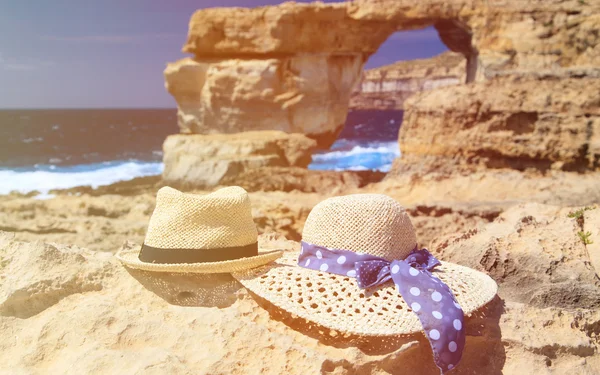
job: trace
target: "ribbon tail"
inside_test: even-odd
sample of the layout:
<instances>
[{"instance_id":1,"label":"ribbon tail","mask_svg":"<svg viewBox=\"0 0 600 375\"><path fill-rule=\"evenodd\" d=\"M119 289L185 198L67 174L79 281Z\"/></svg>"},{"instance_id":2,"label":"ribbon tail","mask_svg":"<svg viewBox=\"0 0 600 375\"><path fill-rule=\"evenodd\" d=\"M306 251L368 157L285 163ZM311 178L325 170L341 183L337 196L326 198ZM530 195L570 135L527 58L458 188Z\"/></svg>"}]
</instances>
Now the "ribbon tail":
<instances>
[{"instance_id":1,"label":"ribbon tail","mask_svg":"<svg viewBox=\"0 0 600 375\"><path fill-rule=\"evenodd\" d=\"M419 319L423 327L424 333L432 348L436 365L444 373L455 368L461 359L465 344L464 315L449 287L439 279L434 277L427 269L423 271L411 266L407 261L392 261L391 266L391 276L401 296Z\"/></svg>"}]
</instances>

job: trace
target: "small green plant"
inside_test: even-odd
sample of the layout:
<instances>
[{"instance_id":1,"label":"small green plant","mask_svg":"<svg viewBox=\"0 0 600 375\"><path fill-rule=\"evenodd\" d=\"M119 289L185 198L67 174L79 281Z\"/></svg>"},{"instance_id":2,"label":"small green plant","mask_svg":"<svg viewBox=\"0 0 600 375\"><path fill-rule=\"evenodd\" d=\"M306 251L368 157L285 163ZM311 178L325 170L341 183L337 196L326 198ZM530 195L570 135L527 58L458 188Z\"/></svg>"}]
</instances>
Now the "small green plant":
<instances>
[{"instance_id":1,"label":"small green plant","mask_svg":"<svg viewBox=\"0 0 600 375\"><path fill-rule=\"evenodd\" d=\"M545 27L549 27L553 26L553 20L551 20L549 21L544 23L543 26Z\"/></svg>"},{"instance_id":2,"label":"small green plant","mask_svg":"<svg viewBox=\"0 0 600 375\"><path fill-rule=\"evenodd\" d=\"M585 232L582 231L578 232L578 235L582 241L585 245L593 244L593 242L590 238L591 234L589 231L584 233Z\"/></svg>"},{"instance_id":3,"label":"small green plant","mask_svg":"<svg viewBox=\"0 0 600 375\"><path fill-rule=\"evenodd\" d=\"M587 5L586 1L584 0L578 0L579 4L583 5Z\"/></svg>"},{"instance_id":4,"label":"small green plant","mask_svg":"<svg viewBox=\"0 0 600 375\"><path fill-rule=\"evenodd\" d=\"M583 218L584 212L587 211L595 209L597 207L587 207L587 206L582 209L570 212L568 215L569 218L575 218L579 220L579 219Z\"/></svg>"}]
</instances>

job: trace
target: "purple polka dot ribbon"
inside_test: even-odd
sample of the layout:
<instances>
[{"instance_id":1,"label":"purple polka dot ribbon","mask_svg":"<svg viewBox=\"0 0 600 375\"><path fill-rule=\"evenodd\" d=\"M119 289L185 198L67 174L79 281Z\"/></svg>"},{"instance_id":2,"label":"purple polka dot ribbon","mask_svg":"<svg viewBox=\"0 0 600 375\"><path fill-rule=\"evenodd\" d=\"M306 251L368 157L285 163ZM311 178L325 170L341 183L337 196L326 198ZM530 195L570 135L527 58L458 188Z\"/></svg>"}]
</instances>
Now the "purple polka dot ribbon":
<instances>
[{"instance_id":1,"label":"purple polka dot ribbon","mask_svg":"<svg viewBox=\"0 0 600 375\"><path fill-rule=\"evenodd\" d=\"M442 374L453 369L460 361L465 344L464 317L463 310L457 302L449 287L433 274L434 268L441 263L426 249L414 249L405 260L395 260L391 262L381 258L367 254L359 254L351 251L327 248L302 241L302 248L298 261L299 266L314 270L357 278L357 283L360 288L369 288L393 281L402 297L419 319L432 348L435 362Z\"/></svg>"}]
</instances>

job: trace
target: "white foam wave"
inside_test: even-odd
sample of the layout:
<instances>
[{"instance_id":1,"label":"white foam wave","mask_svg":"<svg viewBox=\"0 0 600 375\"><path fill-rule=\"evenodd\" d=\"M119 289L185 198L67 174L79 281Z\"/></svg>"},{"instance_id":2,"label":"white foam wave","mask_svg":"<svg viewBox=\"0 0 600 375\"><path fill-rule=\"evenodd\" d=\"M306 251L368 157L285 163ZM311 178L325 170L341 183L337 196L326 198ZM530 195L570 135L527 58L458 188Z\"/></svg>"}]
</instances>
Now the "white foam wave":
<instances>
[{"instance_id":1,"label":"white foam wave","mask_svg":"<svg viewBox=\"0 0 600 375\"><path fill-rule=\"evenodd\" d=\"M337 167L332 170L337 171L339 172L342 171L366 171L371 169L364 166L351 166L349 167L344 167L346 168L341 167Z\"/></svg>"},{"instance_id":2,"label":"white foam wave","mask_svg":"<svg viewBox=\"0 0 600 375\"><path fill-rule=\"evenodd\" d=\"M351 150L345 151L333 151L321 154L313 155L313 161L326 161L349 157L354 156L358 156L362 154L390 154L396 157L400 157L400 152L399 147L397 142L385 142L381 143L374 147L366 146L354 146Z\"/></svg>"},{"instance_id":3,"label":"white foam wave","mask_svg":"<svg viewBox=\"0 0 600 375\"><path fill-rule=\"evenodd\" d=\"M101 163L72 167L47 167L48 170L0 170L0 194L7 194L13 191L24 193L35 191L41 192L44 198L51 189L66 189L79 186L91 186L95 188L99 186L111 184L120 181L126 181L134 178L162 174L163 164L158 162L119 162L108 166Z\"/></svg>"},{"instance_id":4,"label":"white foam wave","mask_svg":"<svg viewBox=\"0 0 600 375\"><path fill-rule=\"evenodd\" d=\"M334 170L339 171L350 170L354 171L371 170L387 172L390 170L392 161L401 155L397 142L384 142L380 143L363 145L357 145L348 150L336 150L321 154L313 155L313 162L309 165L309 169L318 170Z\"/></svg>"}]
</instances>

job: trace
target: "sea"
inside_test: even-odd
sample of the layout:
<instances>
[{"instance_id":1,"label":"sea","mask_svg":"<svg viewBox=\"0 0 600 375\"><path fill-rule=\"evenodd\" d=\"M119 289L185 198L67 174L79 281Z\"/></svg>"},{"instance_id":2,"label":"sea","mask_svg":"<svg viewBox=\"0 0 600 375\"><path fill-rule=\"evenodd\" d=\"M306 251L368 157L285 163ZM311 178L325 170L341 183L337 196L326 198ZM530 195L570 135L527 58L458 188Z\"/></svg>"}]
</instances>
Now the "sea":
<instances>
[{"instance_id":1,"label":"sea","mask_svg":"<svg viewBox=\"0 0 600 375\"><path fill-rule=\"evenodd\" d=\"M134 178L161 174L163 169L162 158L162 144L167 135L178 133L176 109L45 109L41 110L0 110L0 194L7 194L14 191L22 193L37 191L44 197L50 190L86 186L96 187ZM402 121L402 111L377 111L355 110L349 112L343 131L330 149L315 151L309 170L370 170L389 171L393 159L400 156L397 140L399 128Z\"/></svg>"}]
</instances>

